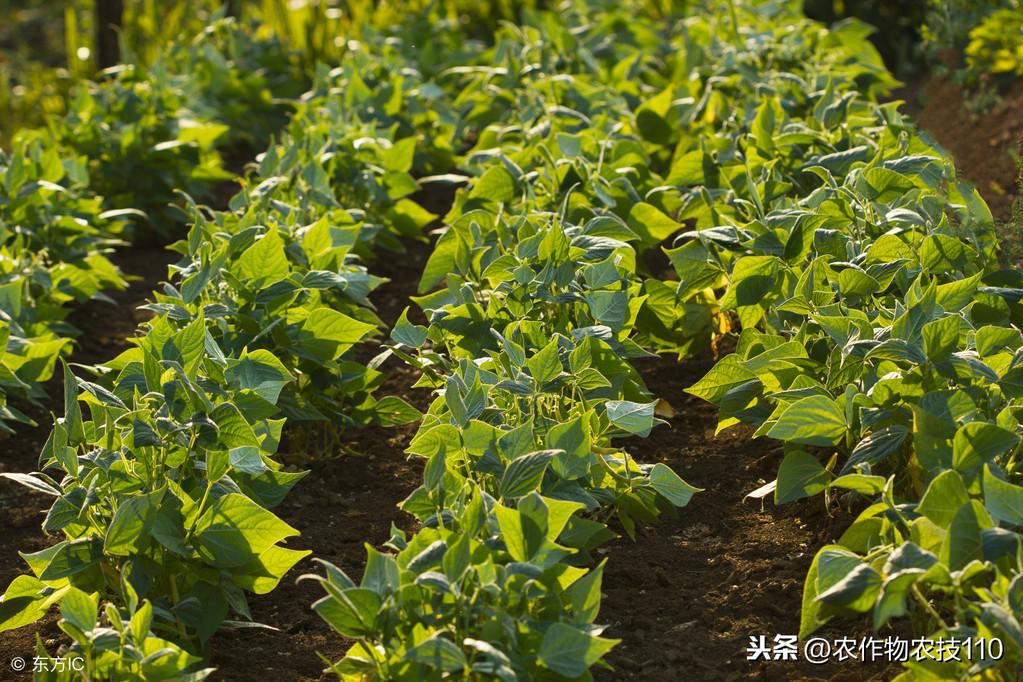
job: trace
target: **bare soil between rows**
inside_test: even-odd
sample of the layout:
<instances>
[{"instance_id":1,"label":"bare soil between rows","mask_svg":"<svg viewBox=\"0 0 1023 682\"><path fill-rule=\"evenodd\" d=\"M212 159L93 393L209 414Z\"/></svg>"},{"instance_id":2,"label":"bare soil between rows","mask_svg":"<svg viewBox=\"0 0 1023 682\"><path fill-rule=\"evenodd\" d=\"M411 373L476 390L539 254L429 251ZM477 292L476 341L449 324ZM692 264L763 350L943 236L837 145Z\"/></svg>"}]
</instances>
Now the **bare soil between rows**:
<instances>
[{"instance_id":1,"label":"bare soil between rows","mask_svg":"<svg viewBox=\"0 0 1023 682\"><path fill-rule=\"evenodd\" d=\"M893 678L899 668L850 662L817 667L801 662L746 662L746 648L751 636L797 633L803 580L817 548L838 538L854 517L855 509L825 508L823 498L778 507L745 496L776 475L781 453L770 440L752 440L750 431L736 427L715 436L715 408L683 392L709 369L712 357L679 362L664 358L638 363L649 389L672 405L677 415L646 439L628 443L630 452L643 462L665 462L692 484L705 489L673 517L641 529L635 543L623 537L606 546L605 601L598 621L609 625L605 635L623 640L607 657L614 670L595 670L597 680L881 680ZM364 567L366 542L378 547L389 537L391 524L412 531L414 521L395 506L421 482L421 464L403 454L415 426L393 428L371 427L348 434L345 454L314 445L315 439L304 433L301 452L286 446L292 465L312 470L276 511L303 534L288 546L308 550L358 576ZM311 558L300 563L272 594L250 599L254 618L277 630L250 629L218 633L211 645L217 681L270 679L283 682L329 679L317 654L336 661L350 644L334 634L308 607L323 594L315 583L294 579L319 568ZM965 177L976 183L1000 219L1007 220L1017 185L1014 165L1004 162L1023 128L1023 107L998 111L1000 124L984 126L942 82L933 81L915 90L927 95L912 101L925 128L954 153ZM111 358L125 348L145 314L136 310L165 276L170 254L156 247L136 247L118 254L118 265L140 279L114 296L117 306L91 302L70 318L83 331L73 361L88 363ZM26 568L16 552L40 550L58 540L41 535L40 524L50 499L0 480L0 589ZM430 245L417 243L404 255L383 257L370 269L392 280L375 295L382 319L393 322L414 292ZM51 401L32 413L40 424L0 441L0 471L32 471L49 427L48 410L60 411L59 383L50 382ZM37 633L52 649L63 637L52 614L38 625L0 634L0 680L27 680L30 675L11 672L7 663L15 656L31 657ZM411 389L416 375L392 358L382 368L391 375L380 394L401 395L422 409L429 401L428 391ZM869 634L863 621L836 622L823 636L863 636Z\"/></svg>"}]
</instances>

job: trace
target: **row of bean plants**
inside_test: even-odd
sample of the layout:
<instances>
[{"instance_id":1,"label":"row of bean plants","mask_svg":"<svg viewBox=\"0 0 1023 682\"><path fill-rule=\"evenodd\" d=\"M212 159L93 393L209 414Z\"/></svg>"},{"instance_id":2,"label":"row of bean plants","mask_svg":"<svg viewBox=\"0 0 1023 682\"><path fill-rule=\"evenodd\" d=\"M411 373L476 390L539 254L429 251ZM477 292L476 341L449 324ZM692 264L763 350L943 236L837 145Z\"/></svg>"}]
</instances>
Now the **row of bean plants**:
<instances>
[{"instance_id":1,"label":"row of bean plants","mask_svg":"<svg viewBox=\"0 0 1023 682\"><path fill-rule=\"evenodd\" d=\"M497 33L494 46L474 55L461 54L459 68L438 71L433 86L445 95L432 107L442 121L454 118L456 165L468 186L459 190L424 272L416 302L428 324L413 324L408 310L392 329L390 351L423 372L418 384L437 393L408 449L425 463L423 483L400 505L422 524L412 536L396 528L387 545L396 555L369 548L365 572L358 582L330 563L319 580L327 594L313 606L329 625L356 644L331 669L343 679L585 679L615 643L597 623L603 563L594 566L593 550L615 536L610 520L632 535L637 522L653 522L664 512L686 505L697 491L664 464L640 464L615 440L646 436L658 423L658 406L629 360L650 355L636 339L651 339L650 346L683 353L712 321L712 314L692 309L694 320L680 321L685 311L657 309L645 287L662 283L641 273L641 253L668 235L630 227L628 216L642 191L661 183L644 168L650 164L626 100L582 62L571 29L585 26L582 15L574 27L552 12L535 16L538 26L510 26ZM626 16L616 12L585 36L607 64L618 60L607 25ZM637 320L660 313L665 320L659 335ZM416 150L429 160L437 153L428 146ZM631 74L622 69L617 80L623 84Z\"/></svg>"},{"instance_id":2,"label":"row of bean plants","mask_svg":"<svg viewBox=\"0 0 1023 682\"><path fill-rule=\"evenodd\" d=\"M9 431L13 422L31 422L18 406L43 397L41 385L51 377L58 359L69 351L78 332L65 320L73 305L92 299L107 300L103 292L126 287L125 279L109 258L112 249L126 244L142 224L167 232L184 221L177 191L207 197L216 183L230 178L219 149L238 155L249 145L264 145L272 132L282 126L289 111L272 94L287 96L300 86L292 57L273 39L224 19L194 39L173 45L151 70L120 67L96 83L82 82L66 117L53 121L47 130L23 130L14 137L9 153L0 152L0 292L0 429Z\"/></svg>"},{"instance_id":3,"label":"row of bean plants","mask_svg":"<svg viewBox=\"0 0 1023 682\"><path fill-rule=\"evenodd\" d=\"M698 229L682 235L671 255L683 288L701 289L707 281L726 282L721 309L733 311L743 327L734 349L688 391L719 406L721 429L740 422L756 426L756 435L783 441L785 456L772 488L777 503L820 494L865 500L865 508L840 539L817 553L805 585L801 631L805 637L833 618L867 612L878 631L894 618L908 616L918 637L1002 639L1005 656L941 661L934 651L906 665L905 679L952 679L1017 670L1023 658L1023 563L1019 530L1023 506L1016 376L1023 340L1018 329L1021 283L1018 273L999 270L991 214L975 191L957 181L952 163L889 104L877 101L892 83L885 73L848 49L863 38L860 27L847 24L828 34L768 4L738 11L738 30L728 33L728 22L707 18L708 31L698 49L697 103L719 96L721 116L695 111L705 125L675 147L671 168L677 184L686 186L684 217L695 219ZM675 99L666 115L687 115L690 104Z\"/></svg>"}]
</instances>

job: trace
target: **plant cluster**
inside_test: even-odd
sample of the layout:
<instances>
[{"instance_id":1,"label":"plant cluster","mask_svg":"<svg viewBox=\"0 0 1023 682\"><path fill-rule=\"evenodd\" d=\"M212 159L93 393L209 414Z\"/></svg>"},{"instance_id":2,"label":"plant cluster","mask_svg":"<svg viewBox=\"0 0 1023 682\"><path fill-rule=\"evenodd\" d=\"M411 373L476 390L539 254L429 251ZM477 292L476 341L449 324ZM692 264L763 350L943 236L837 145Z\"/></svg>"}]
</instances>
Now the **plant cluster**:
<instances>
[{"instance_id":1,"label":"plant cluster","mask_svg":"<svg viewBox=\"0 0 1023 682\"><path fill-rule=\"evenodd\" d=\"M43 528L66 538L44 551L23 555L32 573L15 579L0 602L0 631L35 622L56 604L62 611L61 627L73 639L69 655L81 657L93 677L141 676L147 679L177 679L184 671L200 680L210 672L201 665L209 638L221 627L252 626L247 595L270 592L289 569L310 552L286 548L284 541L298 533L271 511L306 473L285 471L275 457L286 420L356 423L374 418L396 424L420 416L398 397L377 401L371 396L383 374L356 361L352 347L371 337L381 325L367 297L383 281L368 274L352 251L360 243L368 250L381 226L373 223L415 189L409 152L382 135L368 143L346 120L328 121L312 97L290 135L266 152L227 211L209 211L189 202L192 230L174 248L181 255L170 280L147 307L157 316L145 324L130 350L99 366L82 368L88 379L64 369L65 406L40 456L40 473L4 476L55 498ZM351 174L373 179L381 163L383 183L357 195L347 195ZM419 221L433 218L421 210Z\"/></svg>"},{"instance_id":2,"label":"plant cluster","mask_svg":"<svg viewBox=\"0 0 1023 682\"><path fill-rule=\"evenodd\" d=\"M777 479L768 489L779 503L823 493L859 495L870 503L836 544L820 549L806 581L801 631L806 636L830 619L856 613L871 613L875 629L908 613L923 635L1001 637L1007 649L1005 659L909 663L907 679L959 679L999 665L1010 669L1022 660L1019 510L1023 504L1016 388L1020 281L1016 273L997 271L991 215L975 191L957 182L951 164L888 105L877 104L864 84L872 71L818 74L788 63L786 81L775 81L769 94L735 98L728 108L736 114L690 154L696 159L714 149L716 163L687 165L700 192L690 211L700 229L683 235L674 257L683 282L723 276L728 284L719 304L736 315L742 327L735 349L688 391L720 407L720 429L740 422L756 426L756 434L783 441L786 451ZM756 13L748 13L749 29L779 34ZM780 55L760 54L760 67L769 72ZM857 29L835 34L847 46Z\"/></svg>"},{"instance_id":3,"label":"plant cluster","mask_svg":"<svg viewBox=\"0 0 1023 682\"><path fill-rule=\"evenodd\" d=\"M971 110L982 111L998 101L999 89L1023 75L1023 40L1019 37L1023 29L1023 7L1018 0L931 0L923 32L925 51L932 61L936 61L938 72L951 68L951 79L965 88L971 95L966 104Z\"/></svg>"},{"instance_id":4,"label":"plant cluster","mask_svg":"<svg viewBox=\"0 0 1023 682\"><path fill-rule=\"evenodd\" d=\"M1016 77L1023 76L1023 7L1018 6L1014 8L1005 8L997 10L986 17L970 31L968 44L965 49L966 61L972 70L997 76L1005 76Z\"/></svg>"},{"instance_id":5,"label":"plant cluster","mask_svg":"<svg viewBox=\"0 0 1023 682\"><path fill-rule=\"evenodd\" d=\"M614 644L597 624L602 566L592 567L592 551L615 535L608 524L613 517L628 534L666 511L686 505L696 491L664 464L639 464L616 440L645 436L658 424L658 407L629 360L649 354L637 341L639 314L647 309L638 253L667 236L642 225L638 234L627 221L642 191L661 182L641 171L617 172L648 161L641 139L614 121L629 114L626 101L583 62L584 39L598 46L610 38L613 16L576 44L570 23L544 12L534 25L505 28L473 62L437 72L436 86L453 104L436 103L434 111L457 112L450 149L463 149L457 160L468 186L458 191L419 285L424 295L415 299L428 325L412 324L408 309L392 330L390 351L423 372L419 384L437 393L408 449L425 460L424 482L400 505L422 523L413 536L396 529L388 545L397 556L370 549L366 571L358 583L333 564L318 579L328 594L313 607L335 630L357 642L331 669L343 679L442 679L451 675L515 680L584 678Z\"/></svg>"},{"instance_id":6,"label":"plant cluster","mask_svg":"<svg viewBox=\"0 0 1023 682\"><path fill-rule=\"evenodd\" d=\"M568 2L553 10L528 11L481 42L430 11L394 29L368 29L334 69L320 67L282 138L259 157L225 212L186 203L192 227L135 347L106 364L64 372L65 408L44 448L39 474L6 476L55 498L43 527L65 539L25 558L32 573L15 579L0 602L0 631L31 623L58 604L63 628L94 677L203 678L207 642L219 628L251 625L248 595L269 592L305 554L284 545L296 532L272 512L304 474L282 468L277 454L286 423L420 423L407 451L424 462L423 482L400 506L419 522L412 534L395 528L384 552L369 546L361 580L326 562L315 612L353 645L329 669L344 680L587 679L616 643L598 623L603 565L592 556L603 543L689 503L698 491L662 463L638 463L626 446L654 430L668 407L652 397L634 363L654 351L686 356L711 348L735 329L735 346L689 392L719 406L721 429L742 423L785 445L777 480L755 493L783 503L820 494L860 504L860 516L836 544L820 549L805 583L802 635L837 617L869 614L876 629L907 615L920 635L1002 638L1004 659L911 663L904 679L952 679L1010 671L1023 661L1023 473L1019 466L1023 279L998 269L991 215L975 190L957 181L952 164L884 98L895 85L858 21L826 27L806 19L798 2L706 0L667 14L646 3ZM438 219L424 205L457 187L412 302L393 327L383 353L364 365L357 350L384 327L370 301L380 281L365 268L382 249L399 250ZM396 397L376 398L381 363L393 355L415 368L434 398L424 416ZM191 177L170 170L155 191L187 188ZM210 136L233 115L223 109L198 127ZM107 244L91 234L78 237L87 255ZM243 100L264 86L231 85ZM170 101L155 94L153 112Z\"/></svg>"},{"instance_id":7,"label":"plant cluster","mask_svg":"<svg viewBox=\"0 0 1023 682\"><path fill-rule=\"evenodd\" d=\"M233 176L224 169L218 145L241 152L245 145L262 144L285 123L286 107L271 94L295 95L302 82L295 59L272 38L256 34L231 20L220 20L190 42L172 45L151 70L124 67L100 83L83 83L67 115L52 122L48 130L22 130L14 137L10 153L0 153L0 289L0 430L10 430L6 423L29 421L10 401L32 401L43 395L40 385L49 379L58 358L69 350L78 332L64 320L73 304L106 297L103 292L126 286L123 277L109 259L111 251L133 237L135 225L144 222L168 231L186 218L179 205L181 192L207 197L216 183ZM227 135L228 129L247 132Z\"/></svg>"},{"instance_id":8,"label":"plant cluster","mask_svg":"<svg viewBox=\"0 0 1023 682\"><path fill-rule=\"evenodd\" d=\"M108 254L119 242L119 233L123 225L123 212L103 210L102 201L89 190L90 179L84 158L66 153L45 132L25 131L15 138L10 154L0 152L0 183L3 193L0 197L0 430L10 431L10 422L32 423L11 401L33 402L44 395L40 385L51 377L56 363L78 332L65 321L71 305L102 296L104 291L127 286L119 270L109 261Z\"/></svg>"}]
</instances>

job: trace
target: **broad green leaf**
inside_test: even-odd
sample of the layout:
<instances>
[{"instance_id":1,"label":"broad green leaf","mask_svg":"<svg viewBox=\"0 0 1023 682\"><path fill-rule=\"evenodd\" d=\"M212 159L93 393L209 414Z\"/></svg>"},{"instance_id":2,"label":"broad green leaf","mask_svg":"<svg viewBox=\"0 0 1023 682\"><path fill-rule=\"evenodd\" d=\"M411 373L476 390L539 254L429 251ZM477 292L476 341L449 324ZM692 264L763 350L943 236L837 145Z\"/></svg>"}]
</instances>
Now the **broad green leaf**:
<instances>
[{"instance_id":1,"label":"broad green leaf","mask_svg":"<svg viewBox=\"0 0 1023 682\"><path fill-rule=\"evenodd\" d=\"M470 199L478 198L487 200L496 203L508 202L515 197L515 180L507 169L499 165L491 165L475 183L468 195Z\"/></svg>"},{"instance_id":2,"label":"broad green leaf","mask_svg":"<svg viewBox=\"0 0 1023 682\"><path fill-rule=\"evenodd\" d=\"M845 414L834 399L820 395L815 395L798 400L790 405L771 428L767 435L772 438L792 443L824 447L835 445L843 440L848 430Z\"/></svg>"},{"instance_id":3,"label":"broad green leaf","mask_svg":"<svg viewBox=\"0 0 1023 682\"><path fill-rule=\"evenodd\" d=\"M527 454L514 459L508 466L501 479L500 486L500 495L502 499L510 499L521 497L538 488L549 463L560 451L544 450Z\"/></svg>"},{"instance_id":4,"label":"broad green leaf","mask_svg":"<svg viewBox=\"0 0 1023 682\"><path fill-rule=\"evenodd\" d=\"M297 534L296 530L243 495L232 492L213 501L196 524L196 532L199 544L205 557L216 567L226 569L242 566L251 561L253 556L261 554L279 541Z\"/></svg>"},{"instance_id":5,"label":"broad green leaf","mask_svg":"<svg viewBox=\"0 0 1023 682\"><path fill-rule=\"evenodd\" d=\"M980 469L984 464L993 460L1003 453L1012 450L1020 444L1020 437L1013 432L993 424L981 422L969 422L958 429L953 441L953 466L970 480L980 473Z\"/></svg>"},{"instance_id":6,"label":"broad green leaf","mask_svg":"<svg viewBox=\"0 0 1023 682\"><path fill-rule=\"evenodd\" d=\"M409 322L408 317L408 307L406 307L392 329L391 338L399 343L415 348L419 348L425 343L428 333L428 329L420 325L415 325Z\"/></svg>"},{"instance_id":7,"label":"broad green leaf","mask_svg":"<svg viewBox=\"0 0 1023 682\"><path fill-rule=\"evenodd\" d=\"M450 673L463 670L468 664L468 660L459 646L438 633L433 635L421 643L409 650L405 657L408 660L423 664L435 669Z\"/></svg>"},{"instance_id":8,"label":"broad green leaf","mask_svg":"<svg viewBox=\"0 0 1023 682\"><path fill-rule=\"evenodd\" d=\"M558 350L559 346L557 339L552 339L546 346L526 361L526 365L537 386L543 386L560 375L563 369Z\"/></svg>"},{"instance_id":9,"label":"broad green leaf","mask_svg":"<svg viewBox=\"0 0 1023 682\"><path fill-rule=\"evenodd\" d=\"M775 503L780 505L794 500L815 495L826 489L831 478L831 474L821 464L816 457L802 450L795 450L787 453L780 466L777 479L777 486L775 490Z\"/></svg>"},{"instance_id":10,"label":"broad green leaf","mask_svg":"<svg viewBox=\"0 0 1023 682\"><path fill-rule=\"evenodd\" d=\"M947 529L960 509L969 502L969 496L967 490L959 473L955 471L945 471L932 480L917 507L917 511L928 518L940 527Z\"/></svg>"},{"instance_id":11,"label":"broad green leaf","mask_svg":"<svg viewBox=\"0 0 1023 682\"><path fill-rule=\"evenodd\" d=\"M302 325L299 336L299 344L304 351L323 362L328 362L336 359L355 344L367 338L375 329L373 325L365 323L326 307L322 307L311 312Z\"/></svg>"},{"instance_id":12,"label":"broad green leaf","mask_svg":"<svg viewBox=\"0 0 1023 682\"><path fill-rule=\"evenodd\" d=\"M948 533L941 551L941 557L953 571L961 570L971 562L984 560L982 531L993 526L993 524L983 505L977 500L969 500L957 510L948 528Z\"/></svg>"},{"instance_id":13,"label":"broad green leaf","mask_svg":"<svg viewBox=\"0 0 1023 682\"><path fill-rule=\"evenodd\" d=\"M275 227L270 230L242 253L232 268L243 281L252 281L257 288L262 288L286 278L290 273L290 268L285 251L284 243Z\"/></svg>"},{"instance_id":14,"label":"broad green leaf","mask_svg":"<svg viewBox=\"0 0 1023 682\"><path fill-rule=\"evenodd\" d=\"M614 425L631 434L643 437L648 436L655 423L654 415L657 402L643 403L637 403L629 401L611 400L605 404L608 417Z\"/></svg>"},{"instance_id":15,"label":"broad green leaf","mask_svg":"<svg viewBox=\"0 0 1023 682\"><path fill-rule=\"evenodd\" d=\"M572 679L582 676L592 666L612 649L620 641L595 636L564 623L555 623L548 628L544 636L537 659L544 667L560 675Z\"/></svg>"},{"instance_id":16,"label":"broad green leaf","mask_svg":"<svg viewBox=\"0 0 1023 682\"><path fill-rule=\"evenodd\" d=\"M694 487L687 483L669 467L662 463L657 463L651 469L649 475L650 483L657 492L677 507L683 507L687 505L695 493L702 492L702 489Z\"/></svg>"},{"instance_id":17,"label":"broad green leaf","mask_svg":"<svg viewBox=\"0 0 1023 682\"><path fill-rule=\"evenodd\" d=\"M357 638L374 634L378 615L382 602L380 596L372 590L361 588L337 589L328 589L329 595L314 603L312 608L318 615L340 634L346 637Z\"/></svg>"},{"instance_id":18,"label":"broad green leaf","mask_svg":"<svg viewBox=\"0 0 1023 682\"><path fill-rule=\"evenodd\" d=\"M9 585L0 602L0 632L16 629L37 621L45 615L47 606L47 585L34 576L24 575L19 575Z\"/></svg>"},{"instance_id":19,"label":"broad green leaf","mask_svg":"<svg viewBox=\"0 0 1023 682\"><path fill-rule=\"evenodd\" d=\"M568 421L552 426L547 435L546 444L549 449L562 451L551 461L551 466L560 477L569 480L577 479L588 474L591 462L591 444L588 431L582 417L576 417Z\"/></svg>"},{"instance_id":20,"label":"broad green leaf","mask_svg":"<svg viewBox=\"0 0 1023 682\"><path fill-rule=\"evenodd\" d=\"M831 606L836 606L860 612L865 612L873 608L883 583L883 577L867 563L860 563L829 589L821 593L816 599Z\"/></svg>"},{"instance_id":21,"label":"broad green leaf","mask_svg":"<svg viewBox=\"0 0 1023 682\"><path fill-rule=\"evenodd\" d=\"M745 368L743 361L734 353L725 357L720 361L701 379L695 384L686 389L686 392L718 405L722 397L734 388L741 385L757 379L757 375L751 371Z\"/></svg>"},{"instance_id":22,"label":"broad green leaf","mask_svg":"<svg viewBox=\"0 0 1023 682\"><path fill-rule=\"evenodd\" d=\"M996 476L990 466L985 466L983 477L984 502L989 513L997 520L1015 526L1023 526L1023 487L1009 483Z\"/></svg>"},{"instance_id":23,"label":"broad green leaf","mask_svg":"<svg viewBox=\"0 0 1023 682\"><path fill-rule=\"evenodd\" d=\"M104 551L108 554L118 556L130 556L143 550L148 545L150 531L165 491L162 488L151 493L129 497L120 504L107 530L104 540Z\"/></svg>"},{"instance_id":24,"label":"broad green leaf","mask_svg":"<svg viewBox=\"0 0 1023 682\"><path fill-rule=\"evenodd\" d=\"M274 354L264 348L250 352L246 349L238 359L229 358L225 376L233 388L252 390L269 403L276 404L283 386L295 380L286 368Z\"/></svg>"},{"instance_id":25,"label":"broad green leaf","mask_svg":"<svg viewBox=\"0 0 1023 682\"><path fill-rule=\"evenodd\" d=\"M84 632L89 632L96 626L99 598L98 594L90 594L71 586L60 602L60 610L63 618Z\"/></svg>"},{"instance_id":26,"label":"broad green leaf","mask_svg":"<svg viewBox=\"0 0 1023 682\"><path fill-rule=\"evenodd\" d=\"M653 205L643 202L638 202L630 209L629 218L629 225L638 231L648 244L656 244L662 242L678 230L682 229L683 225L666 215Z\"/></svg>"}]
</instances>

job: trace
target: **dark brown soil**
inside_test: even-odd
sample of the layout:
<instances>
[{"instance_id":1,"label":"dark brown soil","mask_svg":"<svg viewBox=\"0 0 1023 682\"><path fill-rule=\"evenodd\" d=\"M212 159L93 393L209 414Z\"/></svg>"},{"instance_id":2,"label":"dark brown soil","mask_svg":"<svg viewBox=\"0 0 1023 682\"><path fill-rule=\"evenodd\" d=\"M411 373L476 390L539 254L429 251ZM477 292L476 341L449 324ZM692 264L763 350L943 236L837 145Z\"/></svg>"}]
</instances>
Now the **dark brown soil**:
<instances>
[{"instance_id":1,"label":"dark brown soil","mask_svg":"<svg viewBox=\"0 0 1023 682\"><path fill-rule=\"evenodd\" d=\"M1012 217L1013 202L1019 197L1019 178L1018 161L1023 143L1023 79L1001 93L999 101L984 113L973 113L967 105L964 93L960 87L945 78L933 78L918 87L916 101L910 102L919 126L932 134L939 143L951 153L961 174L976 186L989 205L995 218L1003 223Z\"/></svg>"},{"instance_id":2,"label":"dark brown soil","mask_svg":"<svg viewBox=\"0 0 1023 682\"><path fill-rule=\"evenodd\" d=\"M344 446L354 454L319 458L315 452L296 452L294 442L281 444L287 458L312 471L275 511L303 535L287 545L292 548L313 550L313 555L299 563L272 594L250 600L254 619L280 631L249 629L218 634L211 644L213 665L219 668L215 679L241 682L269 677L279 680L320 680L324 665L316 653L336 662L352 643L336 635L309 607L325 593L314 581L295 582L301 574L323 572L313 557L338 565L357 581L362 575L366 558L365 542L378 546L390 537L391 523L411 532L414 519L396 506L421 483L422 463L408 460L404 451L415 432L416 424L393 428L371 427L344 433ZM370 270L390 280L372 296L380 316L389 326L396 321L416 289L430 247L426 243L406 243L407 253L382 255ZM422 411L427 408L431 398L429 391L411 388L418 375L394 357L381 368L390 376L378 395L400 395Z\"/></svg>"},{"instance_id":3,"label":"dark brown soil","mask_svg":"<svg viewBox=\"0 0 1023 682\"><path fill-rule=\"evenodd\" d=\"M781 458L780 446L770 440L752 440L749 428L734 427L715 436L716 408L682 391L710 369L709 359L681 364L663 358L639 363L640 372L654 394L670 403L677 414L645 440L633 439L627 449L642 462L665 462L691 484L704 489L676 517L645 528L635 543L623 537L606 548L608 560L603 588L606 596L599 621L610 626L604 635L624 640L607 658L616 671L597 674L597 680L788 680L805 679L860 680L891 678L896 670L855 663L817 667L804 662L746 662L746 649L751 637L798 634L803 581L818 547L836 540L853 519L847 512L825 510L822 498L775 508L771 500L744 499L749 493L775 477ZM868 636L861 622L850 622L819 634L826 637Z\"/></svg>"},{"instance_id":4,"label":"dark brown soil","mask_svg":"<svg viewBox=\"0 0 1023 682\"><path fill-rule=\"evenodd\" d=\"M313 550L315 557L336 564L356 580L360 579L366 560L365 542L378 546L390 537L391 523L411 531L413 519L396 507L420 482L422 469L419 461L408 461L402 453L415 431L415 424L397 428L372 427L346 435L346 444L358 453L311 462L311 472L275 512L303 534L288 547ZM317 652L334 662L342 657L351 642L344 641L310 610L311 604L325 594L315 581L295 582L299 574L324 572L311 556L298 564L271 595L250 599L254 618L281 631L245 630L219 633L211 643L212 663L219 669L215 679L245 682L258 679L291 680L319 680L325 664L316 657ZM384 389L390 394L408 395L415 378L409 370L395 363L386 368L393 374ZM412 399L423 409L425 394Z\"/></svg>"}]
</instances>

